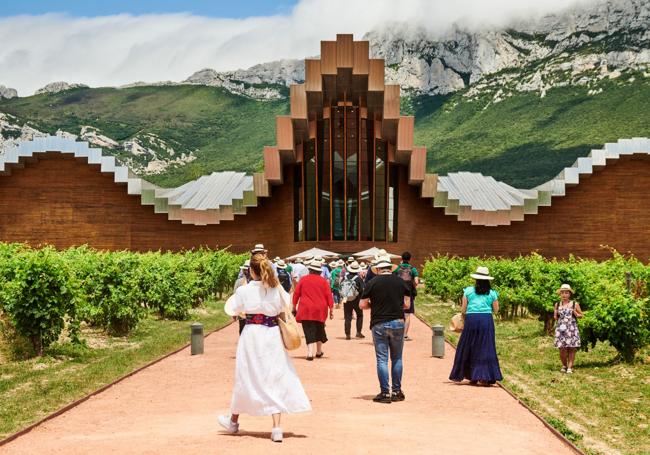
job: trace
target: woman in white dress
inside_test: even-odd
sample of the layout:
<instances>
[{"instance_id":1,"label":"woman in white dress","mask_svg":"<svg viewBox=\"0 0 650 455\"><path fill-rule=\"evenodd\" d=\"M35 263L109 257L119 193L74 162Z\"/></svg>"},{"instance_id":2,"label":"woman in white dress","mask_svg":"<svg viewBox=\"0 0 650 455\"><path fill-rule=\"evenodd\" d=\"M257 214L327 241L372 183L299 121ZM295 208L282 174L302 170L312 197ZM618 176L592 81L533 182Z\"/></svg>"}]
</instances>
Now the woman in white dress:
<instances>
[{"instance_id":1,"label":"woman in white dress","mask_svg":"<svg viewBox=\"0 0 650 455\"><path fill-rule=\"evenodd\" d=\"M289 356L284 347L277 321L277 315L283 312L291 300L289 296L280 285L269 263L262 254L254 254L250 262L250 272L252 280L247 284L238 288L225 304L225 312L231 316L246 312L246 325L240 336L237 348L235 377L230 416L219 415L219 422L229 433L235 433L239 430L238 416L243 413L255 416L271 415L273 420L271 439L276 442L281 442L283 437L280 422L281 413L292 413L310 411L311 406Z\"/></svg>"}]
</instances>

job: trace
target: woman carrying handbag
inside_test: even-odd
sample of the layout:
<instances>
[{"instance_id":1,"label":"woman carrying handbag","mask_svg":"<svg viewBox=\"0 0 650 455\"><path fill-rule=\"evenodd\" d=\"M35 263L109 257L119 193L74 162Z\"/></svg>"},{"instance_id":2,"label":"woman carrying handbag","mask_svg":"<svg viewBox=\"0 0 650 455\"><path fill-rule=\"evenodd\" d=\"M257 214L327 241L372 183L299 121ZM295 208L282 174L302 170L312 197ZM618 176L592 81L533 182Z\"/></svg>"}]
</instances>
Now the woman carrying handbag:
<instances>
[{"instance_id":1,"label":"woman carrying handbag","mask_svg":"<svg viewBox=\"0 0 650 455\"><path fill-rule=\"evenodd\" d=\"M237 433L239 429L239 415L243 413L255 416L271 415L273 420L271 439L276 442L282 442L283 436L280 421L281 413L293 413L311 411L311 406L285 347L278 324L278 316L285 311L289 297L279 284L271 266L262 254L254 254L250 263L250 272L252 280L247 284L238 288L225 304L225 312L231 316L246 312L246 325L239 339L236 356L235 379L230 411L231 415L220 415L218 421L229 433Z\"/></svg>"}]
</instances>

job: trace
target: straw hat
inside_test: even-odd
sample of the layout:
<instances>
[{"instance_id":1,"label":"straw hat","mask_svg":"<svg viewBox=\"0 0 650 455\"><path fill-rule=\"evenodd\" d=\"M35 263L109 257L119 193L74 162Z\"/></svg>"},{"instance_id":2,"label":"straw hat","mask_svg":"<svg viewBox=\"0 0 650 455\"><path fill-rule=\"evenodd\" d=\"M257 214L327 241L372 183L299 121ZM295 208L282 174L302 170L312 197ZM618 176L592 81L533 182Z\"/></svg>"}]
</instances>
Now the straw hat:
<instances>
[{"instance_id":1,"label":"straw hat","mask_svg":"<svg viewBox=\"0 0 650 455\"><path fill-rule=\"evenodd\" d=\"M267 251L263 244L255 244L255 246L251 249L251 253L253 254L258 253L266 253Z\"/></svg>"},{"instance_id":2,"label":"straw hat","mask_svg":"<svg viewBox=\"0 0 650 455\"><path fill-rule=\"evenodd\" d=\"M277 256L273 259L273 262L277 263L278 262L282 259L281 258Z\"/></svg>"},{"instance_id":3,"label":"straw hat","mask_svg":"<svg viewBox=\"0 0 650 455\"><path fill-rule=\"evenodd\" d=\"M347 267L347 271L353 273L357 273L362 270L358 262L356 261L352 261Z\"/></svg>"},{"instance_id":4,"label":"straw hat","mask_svg":"<svg viewBox=\"0 0 650 455\"><path fill-rule=\"evenodd\" d=\"M355 260L355 258L351 256L347 258L347 262L350 263L354 262Z\"/></svg>"},{"instance_id":5,"label":"straw hat","mask_svg":"<svg viewBox=\"0 0 650 455\"><path fill-rule=\"evenodd\" d=\"M562 284L558 290L557 291L558 295L559 293L560 295L561 291L568 291L572 293L570 294L575 294L575 292L571 287L569 284Z\"/></svg>"},{"instance_id":6,"label":"straw hat","mask_svg":"<svg viewBox=\"0 0 650 455\"><path fill-rule=\"evenodd\" d=\"M337 261L333 261L328 264L331 269L334 269L338 267L338 263Z\"/></svg>"},{"instance_id":7,"label":"straw hat","mask_svg":"<svg viewBox=\"0 0 650 455\"><path fill-rule=\"evenodd\" d=\"M345 265L345 261L341 259L339 259L338 262L338 266L340 267L344 267Z\"/></svg>"},{"instance_id":8,"label":"straw hat","mask_svg":"<svg viewBox=\"0 0 650 455\"><path fill-rule=\"evenodd\" d=\"M399 266L392 264L390 256L386 255L377 258L374 262L371 268L373 273L378 274L378 269L382 269L389 268L393 271Z\"/></svg>"},{"instance_id":9,"label":"straw hat","mask_svg":"<svg viewBox=\"0 0 650 455\"><path fill-rule=\"evenodd\" d=\"M250 269L250 260L246 260L244 264L241 267L240 265L240 270Z\"/></svg>"},{"instance_id":10,"label":"straw hat","mask_svg":"<svg viewBox=\"0 0 650 455\"><path fill-rule=\"evenodd\" d=\"M321 262L316 260L313 260L309 262L307 266L309 270L311 270L321 272L322 270L322 264Z\"/></svg>"},{"instance_id":11,"label":"straw hat","mask_svg":"<svg viewBox=\"0 0 650 455\"><path fill-rule=\"evenodd\" d=\"M472 273L470 276L475 279L480 280L491 280L495 279L493 277L489 275L489 269L486 267L482 266L478 266L475 273Z\"/></svg>"},{"instance_id":12,"label":"straw hat","mask_svg":"<svg viewBox=\"0 0 650 455\"><path fill-rule=\"evenodd\" d=\"M287 264L281 259L278 259L277 263L276 261L276 267L280 269L285 269L287 268Z\"/></svg>"},{"instance_id":13,"label":"straw hat","mask_svg":"<svg viewBox=\"0 0 650 455\"><path fill-rule=\"evenodd\" d=\"M367 270L368 266L365 262L362 261L360 264L361 269L363 270Z\"/></svg>"},{"instance_id":14,"label":"straw hat","mask_svg":"<svg viewBox=\"0 0 650 455\"><path fill-rule=\"evenodd\" d=\"M296 258L294 262L297 264L301 264L303 263L303 259L299 257L297 258Z\"/></svg>"}]
</instances>

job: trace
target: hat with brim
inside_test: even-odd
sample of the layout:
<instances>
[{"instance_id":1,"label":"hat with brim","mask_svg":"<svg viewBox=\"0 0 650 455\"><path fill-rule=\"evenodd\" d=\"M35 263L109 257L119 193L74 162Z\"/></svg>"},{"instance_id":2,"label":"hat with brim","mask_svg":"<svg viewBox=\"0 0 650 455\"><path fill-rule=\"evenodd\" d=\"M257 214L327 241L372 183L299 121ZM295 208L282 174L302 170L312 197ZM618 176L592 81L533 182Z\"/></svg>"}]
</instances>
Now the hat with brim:
<instances>
[{"instance_id":1,"label":"hat with brim","mask_svg":"<svg viewBox=\"0 0 650 455\"><path fill-rule=\"evenodd\" d=\"M240 265L240 270L245 270L250 268L250 260L246 260L244 264L241 267Z\"/></svg>"},{"instance_id":2,"label":"hat with brim","mask_svg":"<svg viewBox=\"0 0 650 455\"><path fill-rule=\"evenodd\" d=\"M559 294L563 291L568 291L572 293L570 294L575 294L575 292L571 287L569 284L562 284L558 290L557 291L558 295Z\"/></svg>"},{"instance_id":3,"label":"hat with brim","mask_svg":"<svg viewBox=\"0 0 650 455\"><path fill-rule=\"evenodd\" d=\"M338 267L338 263L337 261L333 261L328 264L331 269L334 269Z\"/></svg>"},{"instance_id":4,"label":"hat with brim","mask_svg":"<svg viewBox=\"0 0 650 455\"><path fill-rule=\"evenodd\" d=\"M303 263L303 259L299 257L297 258L296 258L294 262L297 264L301 264Z\"/></svg>"},{"instance_id":5,"label":"hat with brim","mask_svg":"<svg viewBox=\"0 0 650 455\"><path fill-rule=\"evenodd\" d=\"M374 263L371 269L373 273L378 274L379 270L387 269L391 269L391 272L395 270L398 266L396 264L392 264L391 260L389 256L383 256L378 258Z\"/></svg>"},{"instance_id":6,"label":"hat with brim","mask_svg":"<svg viewBox=\"0 0 650 455\"><path fill-rule=\"evenodd\" d=\"M322 262L313 260L309 262L308 266L307 266L309 270L315 271L322 272Z\"/></svg>"},{"instance_id":7,"label":"hat with brim","mask_svg":"<svg viewBox=\"0 0 650 455\"><path fill-rule=\"evenodd\" d=\"M493 277L489 275L489 269L486 267L482 266L478 266L475 273L472 273L470 276L475 279L480 280L491 280L495 279Z\"/></svg>"},{"instance_id":8,"label":"hat with brim","mask_svg":"<svg viewBox=\"0 0 650 455\"><path fill-rule=\"evenodd\" d=\"M347 271L353 273L357 273L362 270L358 262L356 261L354 261L347 266Z\"/></svg>"},{"instance_id":9,"label":"hat with brim","mask_svg":"<svg viewBox=\"0 0 650 455\"><path fill-rule=\"evenodd\" d=\"M287 265L283 260L279 259L276 263L276 267L280 269L286 269L287 267Z\"/></svg>"},{"instance_id":10,"label":"hat with brim","mask_svg":"<svg viewBox=\"0 0 650 455\"><path fill-rule=\"evenodd\" d=\"M264 246L263 244L257 244L251 249L251 253L255 254L256 253L266 253L267 251Z\"/></svg>"}]
</instances>

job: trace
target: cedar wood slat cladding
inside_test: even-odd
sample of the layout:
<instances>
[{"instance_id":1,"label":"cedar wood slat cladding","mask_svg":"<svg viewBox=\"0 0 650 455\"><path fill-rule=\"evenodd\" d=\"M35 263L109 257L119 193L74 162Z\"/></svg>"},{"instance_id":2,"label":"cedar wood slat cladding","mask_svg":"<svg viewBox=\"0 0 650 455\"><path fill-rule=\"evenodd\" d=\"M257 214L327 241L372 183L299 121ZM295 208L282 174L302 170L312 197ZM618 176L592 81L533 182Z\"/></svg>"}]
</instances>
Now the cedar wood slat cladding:
<instances>
[{"instance_id":1,"label":"cedar wood slat cladding","mask_svg":"<svg viewBox=\"0 0 650 455\"><path fill-rule=\"evenodd\" d=\"M135 251L187 249L200 246L221 247L231 245L234 252L246 251L253 243L262 242L270 248L272 255L286 256L315 245L338 252L355 252L371 246L374 242L293 242L292 172L285 170L284 184L273 188L271 198L260 199L260 207L248 208L248 214L213 226L184 225L177 221L168 221L165 214L155 214L152 206L141 206L139 197L127 195L126 186L113 183L110 176L101 174L98 167L59 153L38 154L38 162L27 163L24 169L12 169L12 175L0 177L0 241L25 241L34 245L49 243L61 248L85 244L101 249L130 249ZM444 214L442 209L432 207L429 199L420 199L419 188L409 185L406 166L400 168L398 243L375 243L397 253L407 249L413 252L418 266L429 254L437 252L464 255L497 255L510 256L537 250L545 256L565 257L572 253L582 257L605 258L609 253L598 245L605 244L624 252L631 251L644 261L650 260L650 213L647 196L650 192L650 160L640 157L622 157L568 190L565 197L554 198L551 207L541 207L538 215L527 215L525 221L502 227L473 226Z\"/></svg>"}]
</instances>

